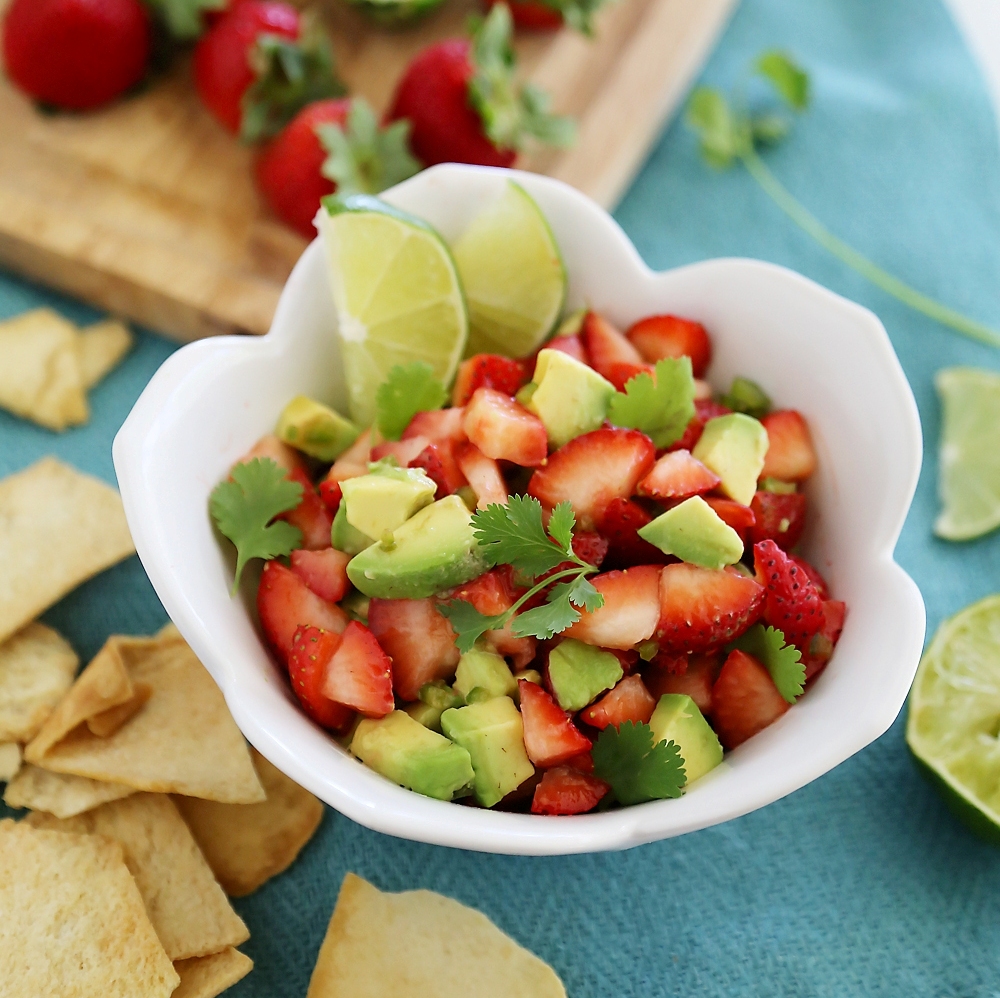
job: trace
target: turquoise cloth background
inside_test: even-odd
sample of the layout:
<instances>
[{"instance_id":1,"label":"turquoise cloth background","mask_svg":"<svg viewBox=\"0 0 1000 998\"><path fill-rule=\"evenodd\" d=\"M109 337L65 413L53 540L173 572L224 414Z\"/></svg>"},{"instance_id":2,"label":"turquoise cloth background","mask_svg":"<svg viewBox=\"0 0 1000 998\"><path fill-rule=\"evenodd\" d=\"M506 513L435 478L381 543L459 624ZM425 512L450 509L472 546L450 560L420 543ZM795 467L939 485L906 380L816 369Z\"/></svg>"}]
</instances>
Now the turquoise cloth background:
<instances>
[{"instance_id":1,"label":"turquoise cloth background","mask_svg":"<svg viewBox=\"0 0 1000 998\"><path fill-rule=\"evenodd\" d=\"M413 844L376 834L332 813L291 871L235 905L251 927L252 974L230 993L234 998L303 996L345 870L352 870L388 890L429 887L477 907L556 968L572 998L690 996L997 998L1000 994L1000 852L976 841L952 819L908 759L901 719L883 738L842 766L781 802L726 825L622 853L551 859L487 856ZM980 80L945 10L934 0L745 0L705 72L704 81L728 87L760 49L777 46L791 50L813 73L815 102L786 143L767 157L775 173L835 232L911 284L993 325L1000 326L1000 163L995 122ZM785 264L876 311L888 328L919 403L926 443L925 470L896 555L924 592L931 631L943 617L1000 586L1000 534L960 547L933 540L938 410L931 381L936 369L959 362L1000 369L1000 353L969 343L899 305L845 269L792 226L741 169L718 175L701 165L691 135L674 123L616 214L646 260L657 269L720 255L748 255ZM0 413L0 475L9 474L49 452L114 482L110 441L146 382L173 346L146 334L128 360L94 391L92 423L59 437ZM111 632L147 633L166 619L135 558L81 587L45 616L88 658ZM0 277L0 316L49 302L79 321L93 312L12 278Z\"/></svg>"}]
</instances>

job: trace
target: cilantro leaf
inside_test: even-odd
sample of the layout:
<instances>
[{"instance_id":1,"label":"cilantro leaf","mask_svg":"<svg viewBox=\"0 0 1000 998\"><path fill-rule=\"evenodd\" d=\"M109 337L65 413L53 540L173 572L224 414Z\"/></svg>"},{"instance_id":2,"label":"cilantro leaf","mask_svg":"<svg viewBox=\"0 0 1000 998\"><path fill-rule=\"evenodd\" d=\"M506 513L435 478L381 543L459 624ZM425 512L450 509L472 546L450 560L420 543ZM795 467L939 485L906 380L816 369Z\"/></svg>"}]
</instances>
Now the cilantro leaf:
<instances>
[{"instance_id":1,"label":"cilantro leaf","mask_svg":"<svg viewBox=\"0 0 1000 998\"><path fill-rule=\"evenodd\" d=\"M585 609L589 612L593 612L604 605L604 597L582 573L570 582L557 584L552 591L552 598L556 598L557 592L561 596L563 592L574 605Z\"/></svg>"},{"instance_id":2,"label":"cilantro leaf","mask_svg":"<svg viewBox=\"0 0 1000 998\"><path fill-rule=\"evenodd\" d=\"M572 551L572 541L576 520L571 503L567 501L562 501L555 507L550 517L547 529L552 538L567 552Z\"/></svg>"},{"instance_id":3,"label":"cilantro leaf","mask_svg":"<svg viewBox=\"0 0 1000 998\"><path fill-rule=\"evenodd\" d=\"M535 497L512 495L507 505L493 504L473 515L474 532L483 552L492 564L512 564L523 574L534 578L549 571L568 559L575 558L571 549L572 529L566 530L566 504L559 504L565 508L558 516L553 511L553 520L557 519L556 528L568 542L562 547L547 535L543 526L541 504Z\"/></svg>"},{"instance_id":4,"label":"cilantro leaf","mask_svg":"<svg viewBox=\"0 0 1000 998\"><path fill-rule=\"evenodd\" d=\"M398 440L416 413L440 409L447 400L447 393L443 385L434 378L433 368L426 362L418 361L405 365L395 365L389 372L387 379L379 387L376 394L376 415L375 422L378 429L387 440Z\"/></svg>"},{"instance_id":5,"label":"cilantro leaf","mask_svg":"<svg viewBox=\"0 0 1000 998\"><path fill-rule=\"evenodd\" d=\"M686 125L699 135L701 155L710 165L718 169L727 169L741 153L741 131L739 121L732 111L724 95L717 90L700 86L694 92L690 100L685 118Z\"/></svg>"},{"instance_id":6,"label":"cilantro leaf","mask_svg":"<svg viewBox=\"0 0 1000 998\"><path fill-rule=\"evenodd\" d=\"M287 479L285 471L273 460L256 458L247 463L235 465L230 477L216 486L210 496L210 512L218 528L237 547L237 562L232 593L236 594L244 565L253 558L269 559L290 554L292 550L301 547L302 534L299 529L284 521L272 523L275 517L297 507L303 495L303 485Z\"/></svg>"},{"instance_id":7,"label":"cilantro leaf","mask_svg":"<svg viewBox=\"0 0 1000 998\"><path fill-rule=\"evenodd\" d=\"M561 632L579 620L581 615L579 610L575 609L565 594L557 598L551 598L548 602L518 615L514 620L512 626L512 633L518 637L532 636L546 640Z\"/></svg>"},{"instance_id":8,"label":"cilantro leaf","mask_svg":"<svg viewBox=\"0 0 1000 998\"><path fill-rule=\"evenodd\" d=\"M630 379L625 386L625 393L617 392L611 399L608 419L614 425L639 429L650 436L657 448L668 447L682 437L688 424L695 414L694 401L694 384L690 357L666 358L656 362L654 376L644 372Z\"/></svg>"},{"instance_id":9,"label":"cilantro leaf","mask_svg":"<svg viewBox=\"0 0 1000 998\"><path fill-rule=\"evenodd\" d=\"M807 108L810 100L809 76L788 54L773 50L761 54L755 62L754 67L757 73L768 81L779 96L795 111L802 111Z\"/></svg>"},{"instance_id":10,"label":"cilantro leaf","mask_svg":"<svg viewBox=\"0 0 1000 998\"><path fill-rule=\"evenodd\" d=\"M653 734L649 724L625 721L616 729L612 724L602 731L593 747L594 774L611 785L613 795L621 804L628 805L659 799L680 797L686 781L683 759L675 742L661 741L654 745Z\"/></svg>"},{"instance_id":11,"label":"cilantro leaf","mask_svg":"<svg viewBox=\"0 0 1000 998\"><path fill-rule=\"evenodd\" d=\"M438 603L438 609L450 622L457 636L456 645L461 653L469 652L477 641L486 631L496 628L502 628L509 618L507 613L490 616L481 614L472 604L464 600L454 600Z\"/></svg>"},{"instance_id":12,"label":"cilantro leaf","mask_svg":"<svg viewBox=\"0 0 1000 998\"><path fill-rule=\"evenodd\" d=\"M786 644L784 633L779 629L758 624L752 627L731 645L752 656L767 668L781 695L787 702L792 703L803 693L805 681L805 667L801 660L801 653L795 646Z\"/></svg>"},{"instance_id":13,"label":"cilantro leaf","mask_svg":"<svg viewBox=\"0 0 1000 998\"><path fill-rule=\"evenodd\" d=\"M227 7L227 0L145 0L146 4L161 18L173 38L184 41L196 39L205 31L205 25L203 15L205 11L218 11Z\"/></svg>"}]
</instances>

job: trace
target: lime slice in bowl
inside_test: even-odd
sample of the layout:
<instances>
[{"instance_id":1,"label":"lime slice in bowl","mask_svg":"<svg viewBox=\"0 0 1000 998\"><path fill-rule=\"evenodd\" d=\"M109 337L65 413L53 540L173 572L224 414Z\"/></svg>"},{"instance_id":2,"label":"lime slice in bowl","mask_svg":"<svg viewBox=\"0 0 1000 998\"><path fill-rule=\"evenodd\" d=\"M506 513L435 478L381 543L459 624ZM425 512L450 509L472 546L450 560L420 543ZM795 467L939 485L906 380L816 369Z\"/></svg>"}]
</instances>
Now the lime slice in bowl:
<instances>
[{"instance_id":1,"label":"lime slice in bowl","mask_svg":"<svg viewBox=\"0 0 1000 998\"><path fill-rule=\"evenodd\" d=\"M468 303L471 329L466 353L491 352L513 357L523 357L535 351L547 338L559 320L565 302L567 285L566 271L554 236L541 210L524 189L514 182L507 181L501 196L481 211L453 245L453 251Z\"/></svg>"},{"instance_id":2,"label":"lime slice in bowl","mask_svg":"<svg viewBox=\"0 0 1000 998\"><path fill-rule=\"evenodd\" d=\"M956 367L939 371L935 379L943 410L939 457L939 488L942 510L934 526L936 535L949 540L968 540L982 535L1000 526L1000 374L974 368Z\"/></svg>"},{"instance_id":3,"label":"lime slice in bowl","mask_svg":"<svg viewBox=\"0 0 1000 998\"><path fill-rule=\"evenodd\" d=\"M374 420L376 391L395 365L423 361L430 365L436 379L446 386L451 384L468 337L468 319L458 273L447 245L431 226L368 195L354 195L343 198L327 198L317 218L329 262L331 289L338 316L351 419L365 427Z\"/></svg>"},{"instance_id":4,"label":"lime slice in bowl","mask_svg":"<svg viewBox=\"0 0 1000 998\"><path fill-rule=\"evenodd\" d=\"M981 837L1000 845L1000 658L1000 595L994 595L971 605L943 623L922 658L910 695L906 740L915 757L956 815Z\"/></svg>"}]
</instances>

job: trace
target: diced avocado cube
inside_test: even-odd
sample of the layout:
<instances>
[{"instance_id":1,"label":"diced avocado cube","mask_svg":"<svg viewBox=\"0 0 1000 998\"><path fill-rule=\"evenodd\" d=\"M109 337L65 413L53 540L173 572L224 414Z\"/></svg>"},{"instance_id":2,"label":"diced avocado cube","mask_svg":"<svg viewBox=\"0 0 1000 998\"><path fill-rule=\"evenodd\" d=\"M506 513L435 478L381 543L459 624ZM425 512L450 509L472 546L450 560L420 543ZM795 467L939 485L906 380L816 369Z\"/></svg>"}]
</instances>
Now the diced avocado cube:
<instances>
[{"instance_id":1,"label":"diced avocado cube","mask_svg":"<svg viewBox=\"0 0 1000 998\"><path fill-rule=\"evenodd\" d=\"M743 413L732 413L709 420L706 424L701 437L692 452L694 456L718 475L721 480L721 489L727 496L744 505L750 505L756 491L757 480L763 467L768 447L767 431L759 421Z\"/></svg>"},{"instance_id":2,"label":"diced avocado cube","mask_svg":"<svg viewBox=\"0 0 1000 998\"><path fill-rule=\"evenodd\" d=\"M395 710L381 719L365 719L359 723L350 745L350 752L374 770L394 782L427 796L447 801L475 778L469 752L454 741L432 731L403 711Z\"/></svg>"},{"instance_id":3,"label":"diced avocado cube","mask_svg":"<svg viewBox=\"0 0 1000 998\"><path fill-rule=\"evenodd\" d=\"M615 393L615 387L590 367L561 351L543 348L538 354L532 382L537 386L525 404L528 409L540 418L545 426L550 444L557 448L582 434L598 429L606 418L610 401Z\"/></svg>"},{"instance_id":4,"label":"diced avocado cube","mask_svg":"<svg viewBox=\"0 0 1000 998\"><path fill-rule=\"evenodd\" d=\"M771 400L757 383L744 377L735 377L729 391L720 400L722 404L733 411L745 413L755 418L759 419L768 414L771 407Z\"/></svg>"},{"instance_id":5,"label":"diced avocado cube","mask_svg":"<svg viewBox=\"0 0 1000 998\"><path fill-rule=\"evenodd\" d=\"M333 520L331 531L331 543L333 547L350 555L356 555L373 544L374 540L351 525L347 519L346 505L342 501Z\"/></svg>"},{"instance_id":6,"label":"diced avocado cube","mask_svg":"<svg viewBox=\"0 0 1000 998\"><path fill-rule=\"evenodd\" d=\"M664 694L660 699L649 722L655 745L663 740L677 744L684 762L687 786L717 766L723 760L723 749L718 738L691 697L681 694Z\"/></svg>"},{"instance_id":7,"label":"diced avocado cube","mask_svg":"<svg viewBox=\"0 0 1000 998\"><path fill-rule=\"evenodd\" d=\"M516 685L521 679L539 686L543 685L543 680L541 675L536 669L527 669L522 671L515 673L513 677ZM518 685L515 691L514 698L516 703L520 704L520 689Z\"/></svg>"},{"instance_id":8,"label":"diced avocado cube","mask_svg":"<svg viewBox=\"0 0 1000 998\"><path fill-rule=\"evenodd\" d=\"M766 477L759 482L759 490L770 492L776 494L793 494L797 492L797 483L784 481L771 477Z\"/></svg>"},{"instance_id":9,"label":"diced avocado cube","mask_svg":"<svg viewBox=\"0 0 1000 998\"><path fill-rule=\"evenodd\" d=\"M352 559L347 566L348 576L355 587L368 596L383 599L418 599L428 597L466 582L485 572L488 566L473 531L472 514L457 495L451 495L421 509L394 531L391 543L372 544Z\"/></svg>"},{"instance_id":10,"label":"diced avocado cube","mask_svg":"<svg viewBox=\"0 0 1000 998\"><path fill-rule=\"evenodd\" d=\"M387 533L393 532L417 511L433 502L437 484L421 470L384 466L364 475L348 479L341 483L343 497L341 506L345 507L348 523L367 536L380 539Z\"/></svg>"},{"instance_id":11,"label":"diced avocado cube","mask_svg":"<svg viewBox=\"0 0 1000 998\"><path fill-rule=\"evenodd\" d=\"M276 430L277 436L286 443L304 453L325 462L331 462L352 445L360 434L359 428L331 408L306 396L297 396L286 405L279 418Z\"/></svg>"},{"instance_id":12,"label":"diced avocado cube","mask_svg":"<svg viewBox=\"0 0 1000 998\"><path fill-rule=\"evenodd\" d=\"M565 639L549 653L549 678L557 701L564 710L575 712L588 705L601 693L613 687L624 675L620 661L614 654L574 639Z\"/></svg>"},{"instance_id":13,"label":"diced avocado cube","mask_svg":"<svg viewBox=\"0 0 1000 998\"><path fill-rule=\"evenodd\" d=\"M352 589L340 602L340 606L354 619L362 623L367 625L369 611L370 599L359 592Z\"/></svg>"},{"instance_id":14,"label":"diced avocado cube","mask_svg":"<svg viewBox=\"0 0 1000 998\"><path fill-rule=\"evenodd\" d=\"M425 683L420 689L419 696L421 702L444 710L465 705L464 695L457 693L442 680Z\"/></svg>"},{"instance_id":15,"label":"diced avocado cube","mask_svg":"<svg viewBox=\"0 0 1000 998\"><path fill-rule=\"evenodd\" d=\"M404 712L425 727L436 732L441 732L440 719L445 708L433 706L430 704L419 701L405 705Z\"/></svg>"},{"instance_id":16,"label":"diced avocado cube","mask_svg":"<svg viewBox=\"0 0 1000 998\"><path fill-rule=\"evenodd\" d=\"M484 688L491 696L507 696L514 697L517 689L516 682L504 658L490 648L477 646L462 654L457 667L454 683L455 690L467 699L471 690L477 687Z\"/></svg>"},{"instance_id":17,"label":"diced avocado cube","mask_svg":"<svg viewBox=\"0 0 1000 998\"><path fill-rule=\"evenodd\" d=\"M668 554L674 555L686 562L708 568L719 569L739 561L743 554L744 546L737 532L720 518L716 512L698 495L679 503L638 530L639 536Z\"/></svg>"},{"instance_id":18,"label":"diced avocado cube","mask_svg":"<svg viewBox=\"0 0 1000 998\"><path fill-rule=\"evenodd\" d=\"M480 686L477 686L470 690L466 698L466 704L472 704L482 702L494 698L493 694L485 688Z\"/></svg>"},{"instance_id":19,"label":"diced avocado cube","mask_svg":"<svg viewBox=\"0 0 1000 998\"><path fill-rule=\"evenodd\" d=\"M521 716L510 697L502 696L460 708L447 710L442 714L441 723L444 734L469 753L475 775L473 786L476 799L484 807L491 807L534 774L534 768L528 758L524 745Z\"/></svg>"}]
</instances>

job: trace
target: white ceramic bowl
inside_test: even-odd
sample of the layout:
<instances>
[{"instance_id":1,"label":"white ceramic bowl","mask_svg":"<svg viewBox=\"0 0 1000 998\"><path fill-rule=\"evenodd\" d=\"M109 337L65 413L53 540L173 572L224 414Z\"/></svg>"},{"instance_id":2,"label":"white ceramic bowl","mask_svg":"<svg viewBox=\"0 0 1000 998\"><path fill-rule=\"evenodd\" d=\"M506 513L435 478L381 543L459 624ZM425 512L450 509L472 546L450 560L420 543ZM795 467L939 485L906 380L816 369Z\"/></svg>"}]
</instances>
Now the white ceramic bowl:
<instances>
[{"instance_id":1,"label":"white ceramic bowl","mask_svg":"<svg viewBox=\"0 0 1000 998\"><path fill-rule=\"evenodd\" d=\"M500 853L553 854L625 848L724 822L775 801L815 779L870 743L891 725L903 703L921 653L926 618L916 584L893 562L893 549L914 492L921 460L920 424L914 400L882 324L872 313L781 267L745 259L712 260L660 274L648 270L621 229L603 210L569 186L540 176L446 164L427 171L384 194L386 201L432 222L450 240L509 176L516 176L544 210L562 249L570 277L569 308L589 303L622 327L647 314L669 312L698 318L709 328L716 349L710 378L718 389L739 373L760 382L781 407L796 407L809 418L821 466L808 488L812 520L804 548L849 608L843 635L828 668L792 711L738 749L683 797L593 815L549 817L493 812L436 801L400 788L354 760L302 713L259 637L252 610L252 578L240 599L229 598L233 561L214 536L207 511L208 493L237 458L274 425L282 406L297 393L312 395L343 409L345 398L333 310L319 241L308 247L287 282L269 334L261 338L223 337L186 345L165 362L146 388L114 441L114 459L126 512L140 558L166 610L220 686L239 727L258 750L297 782L351 818L378 831L431 843Z\"/></svg>"}]
</instances>

